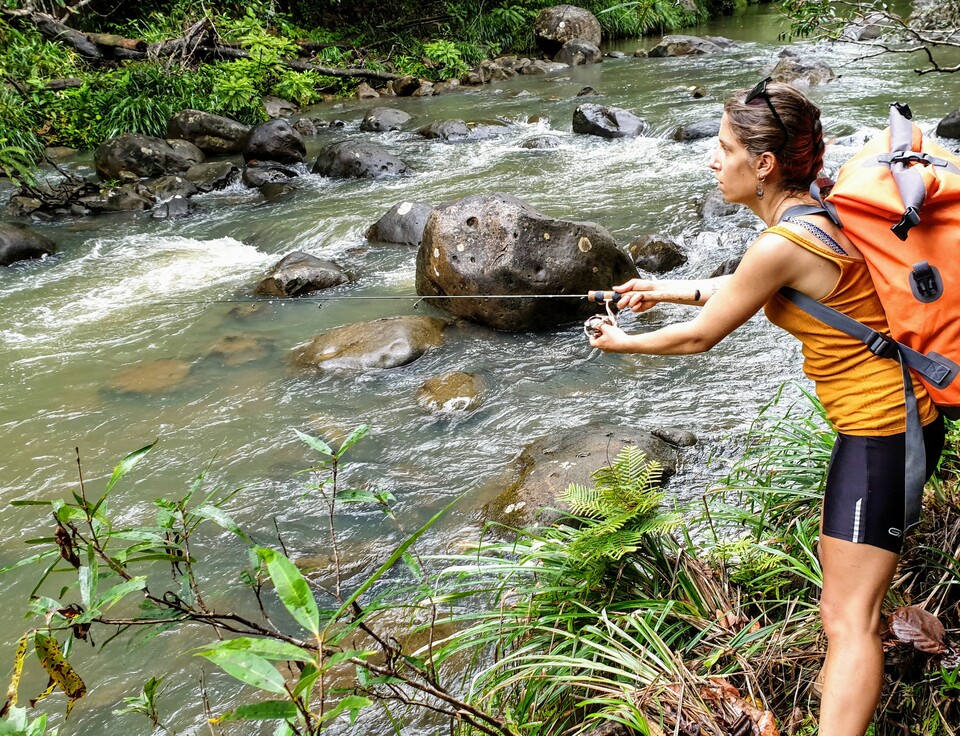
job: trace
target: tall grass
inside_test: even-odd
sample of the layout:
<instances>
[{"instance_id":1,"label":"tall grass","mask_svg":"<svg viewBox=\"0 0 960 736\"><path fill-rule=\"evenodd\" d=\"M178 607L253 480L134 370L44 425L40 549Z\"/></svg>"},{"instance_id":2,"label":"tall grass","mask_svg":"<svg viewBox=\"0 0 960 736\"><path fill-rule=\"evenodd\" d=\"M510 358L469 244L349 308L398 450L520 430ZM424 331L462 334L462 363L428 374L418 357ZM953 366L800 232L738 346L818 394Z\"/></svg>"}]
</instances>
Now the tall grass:
<instances>
[{"instance_id":1,"label":"tall grass","mask_svg":"<svg viewBox=\"0 0 960 736\"><path fill-rule=\"evenodd\" d=\"M816 683L825 644L817 614L821 572L816 550L820 499L833 439L814 396L781 391L748 433L744 453L722 484L705 494L703 510L685 509L686 524L679 534L674 512L665 512L651 473L639 472L644 459L628 452L595 475L595 488L572 488L568 496L577 514L545 529L488 528L488 537L462 553L443 557L429 597L442 608L438 621L453 632L420 652L460 681L469 700L532 736L588 732L604 722L644 734L676 733L726 734L744 728L745 718L762 728L775 721L793 733L815 729ZM890 609L904 603L922 604L956 628L960 580L960 526L954 466L951 488L932 500L925 529L904 559L903 576L888 602ZM891 678L885 709L878 717L874 733L950 734L960 677L904 645L889 643L893 663L920 656L919 676L908 682Z\"/></svg>"}]
</instances>

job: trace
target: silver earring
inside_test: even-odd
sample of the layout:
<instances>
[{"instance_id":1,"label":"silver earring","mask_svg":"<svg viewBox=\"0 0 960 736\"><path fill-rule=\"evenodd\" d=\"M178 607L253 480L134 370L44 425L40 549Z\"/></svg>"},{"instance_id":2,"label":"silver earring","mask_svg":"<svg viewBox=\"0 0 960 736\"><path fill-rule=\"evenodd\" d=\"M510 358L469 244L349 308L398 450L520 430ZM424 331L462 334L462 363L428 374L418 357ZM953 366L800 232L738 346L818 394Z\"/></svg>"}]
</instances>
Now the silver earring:
<instances>
[{"instance_id":1,"label":"silver earring","mask_svg":"<svg viewBox=\"0 0 960 736\"><path fill-rule=\"evenodd\" d=\"M757 182L756 191L756 195L758 199L762 200L765 194L763 185L765 177L759 175Z\"/></svg>"}]
</instances>

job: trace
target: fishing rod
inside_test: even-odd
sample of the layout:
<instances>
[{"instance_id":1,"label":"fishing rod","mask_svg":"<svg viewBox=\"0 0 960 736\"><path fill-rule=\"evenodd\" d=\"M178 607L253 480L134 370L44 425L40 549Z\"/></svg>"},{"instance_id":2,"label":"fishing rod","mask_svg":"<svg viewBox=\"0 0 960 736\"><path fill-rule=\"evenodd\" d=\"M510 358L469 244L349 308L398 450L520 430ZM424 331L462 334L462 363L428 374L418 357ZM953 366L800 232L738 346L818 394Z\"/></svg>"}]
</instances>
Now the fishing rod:
<instances>
[{"instance_id":1,"label":"fishing rod","mask_svg":"<svg viewBox=\"0 0 960 736\"><path fill-rule=\"evenodd\" d=\"M578 299L600 304L615 302L634 292L624 292L596 290L583 294L507 294L451 295L335 295L331 294L295 297L281 297L222 299L190 301L182 301L158 302L163 304L180 305L212 304L219 303L248 303L281 302L285 303L326 302L349 300L472 300L537 299ZM692 302L699 301L699 291L677 292L651 290L640 292L646 297L657 301Z\"/></svg>"}]
</instances>

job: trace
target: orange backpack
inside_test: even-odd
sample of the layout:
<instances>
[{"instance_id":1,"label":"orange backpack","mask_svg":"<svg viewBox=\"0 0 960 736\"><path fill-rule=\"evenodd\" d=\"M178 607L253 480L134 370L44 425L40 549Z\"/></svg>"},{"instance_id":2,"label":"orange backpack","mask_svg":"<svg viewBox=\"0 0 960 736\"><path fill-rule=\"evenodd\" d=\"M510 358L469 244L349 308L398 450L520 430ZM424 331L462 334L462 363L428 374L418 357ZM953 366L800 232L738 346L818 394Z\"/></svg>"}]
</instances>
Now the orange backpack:
<instances>
[{"instance_id":1,"label":"orange backpack","mask_svg":"<svg viewBox=\"0 0 960 736\"><path fill-rule=\"evenodd\" d=\"M864 256L887 316L892 338L922 353L933 353L960 361L960 157L923 138L919 127L911 123L907 105L892 104L890 110L890 127L866 144L864 148L840 168L835 185L823 201ZM960 411L960 380L942 387L919 373L934 401L949 414Z\"/></svg>"},{"instance_id":2,"label":"orange backpack","mask_svg":"<svg viewBox=\"0 0 960 736\"><path fill-rule=\"evenodd\" d=\"M907 435L905 529L918 521L925 477L922 436L910 372L921 380L942 413L960 419L960 380L954 380L960 370L960 236L960 157L923 138L920 129L909 121L912 116L908 107L895 102L890 108L890 125L841 167L835 183L820 179L811 186L811 193L823 207L794 207L785 215L826 213L863 254L888 320L892 341L853 319L787 287L781 293L816 318L863 341L873 353L900 361L903 370L907 411Z\"/></svg>"}]
</instances>

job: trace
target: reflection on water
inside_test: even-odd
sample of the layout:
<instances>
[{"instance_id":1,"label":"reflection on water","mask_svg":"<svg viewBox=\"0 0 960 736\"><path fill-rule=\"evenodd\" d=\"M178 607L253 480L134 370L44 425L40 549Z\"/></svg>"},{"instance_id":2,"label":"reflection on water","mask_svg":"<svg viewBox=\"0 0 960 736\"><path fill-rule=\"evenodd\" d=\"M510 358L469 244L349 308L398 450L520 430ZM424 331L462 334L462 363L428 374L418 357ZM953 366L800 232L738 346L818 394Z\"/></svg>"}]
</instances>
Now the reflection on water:
<instances>
[{"instance_id":1,"label":"reflection on water","mask_svg":"<svg viewBox=\"0 0 960 736\"><path fill-rule=\"evenodd\" d=\"M745 19L730 19L707 30L739 40L738 48L717 56L662 60L610 59L598 67L573 69L551 78L519 78L479 90L435 98L388 100L423 124L445 118L499 118L512 123L504 138L454 146L426 141L412 133L366 134L357 129L365 109L382 101L317 107L311 115L346 120L347 128L308 141L310 158L332 138L372 137L410 163L414 176L387 182L334 181L304 174L293 196L267 205L243 186L199 197L197 212L184 220L164 222L119 216L38 225L62 246L60 257L0 272L0 353L5 379L0 387L0 434L4 455L0 500L4 507L0 567L22 554L22 542L45 527L35 510L6 506L17 497L54 498L77 487L74 447L80 449L86 483L99 488L121 456L160 437L156 451L119 490L115 504L129 521L148 518L150 498L185 492L194 476L212 459L211 482L244 487L231 507L242 525L269 535L275 518L290 549L317 560L327 555L322 509L295 473L314 459L290 428L336 438L362 422L373 425L371 436L355 448L350 479L387 488L397 497L398 513L411 530L458 494L490 484L529 441L552 431L603 419L640 427L673 426L693 430L702 444L687 452L670 490L679 498L693 498L723 463L705 464L712 455L731 455L748 423L784 380L798 376L799 354L792 342L757 317L707 355L682 358L603 356L590 351L579 324L537 334L501 334L463 323L450 328L442 345L408 367L360 376L296 374L285 361L291 348L332 327L401 314L437 314L427 303L361 297L414 294L415 248L367 244L363 232L400 200L438 203L480 192L507 191L554 217L599 222L623 244L644 233L681 238L690 258L675 276L703 276L734 255L760 226L749 216L739 215L720 228L703 224L696 207L713 186L705 166L714 142L675 143L670 137L677 125L719 117L723 99L735 88L750 86L777 60L777 28L766 9ZM832 136L864 135L882 125L891 98L909 99L920 124L929 131L955 105L955 80L911 74L907 58L887 57L856 64L853 49L818 47L808 51L832 64L841 78L810 93L823 105L825 127ZM294 248L334 260L357 277L339 301L243 303L266 268ZM87 662L90 679L107 683L78 706L64 733L126 733L134 722L109 715L119 698L162 669L144 663L143 654L119 651L109 673ZM590 101L629 108L651 122L650 137L611 141L571 134L576 92L589 84L603 95ZM483 375L487 388L483 407L467 417L437 418L417 405L416 390L428 378L457 369ZM197 664L185 651L207 635L194 633L188 638L163 637L151 645L150 657L180 669L165 704L182 708L172 719L196 733L204 719L195 694ZM399 532L362 513L343 516L348 548L359 557L375 557L395 545ZM15 605L28 585L9 576L0 581L4 600L2 645L14 640L22 624ZM133 394L122 380L133 368L182 369L181 381ZM462 532L482 499L468 493L462 510L427 541L436 548ZM689 315L689 308L668 307L624 319L629 329L651 329ZM233 581L243 555L219 540L211 551L217 576ZM228 703L235 697L234 683L213 673L207 683L213 702ZM546 132L562 141L555 151L522 149L523 140ZM834 169L855 147L839 144L828 149L827 165ZM693 99L687 88L696 84L708 89L705 99ZM650 41L615 44L628 53Z\"/></svg>"}]
</instances>

